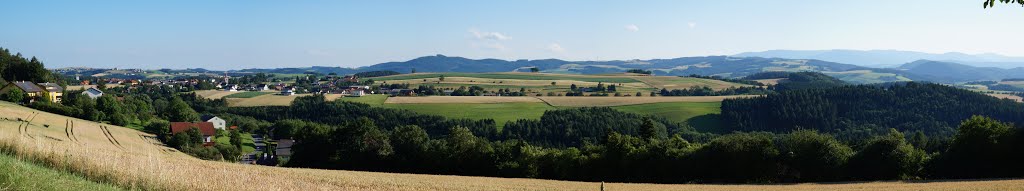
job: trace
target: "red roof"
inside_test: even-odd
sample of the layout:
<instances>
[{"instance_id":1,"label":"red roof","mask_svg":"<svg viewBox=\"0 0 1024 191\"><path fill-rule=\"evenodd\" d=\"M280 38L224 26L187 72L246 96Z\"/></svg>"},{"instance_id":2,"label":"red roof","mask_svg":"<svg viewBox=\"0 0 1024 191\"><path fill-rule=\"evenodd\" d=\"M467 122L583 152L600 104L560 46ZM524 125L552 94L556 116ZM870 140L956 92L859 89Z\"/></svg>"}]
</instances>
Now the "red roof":
<instances>
[{"instance_id":1,"label":"red roof","mask_svg":"<svg viewBox=\"0 0 1024 191\"><path fill-rule=\"evenodd\" d=\"M197 127L202 135L207 136L215 136L216 131L212 122L200 122L196 123L184 122L170 122L171 134L176 134L180 132L183 132L187 130L192 127Z\"/></svg>"}]
</instances>

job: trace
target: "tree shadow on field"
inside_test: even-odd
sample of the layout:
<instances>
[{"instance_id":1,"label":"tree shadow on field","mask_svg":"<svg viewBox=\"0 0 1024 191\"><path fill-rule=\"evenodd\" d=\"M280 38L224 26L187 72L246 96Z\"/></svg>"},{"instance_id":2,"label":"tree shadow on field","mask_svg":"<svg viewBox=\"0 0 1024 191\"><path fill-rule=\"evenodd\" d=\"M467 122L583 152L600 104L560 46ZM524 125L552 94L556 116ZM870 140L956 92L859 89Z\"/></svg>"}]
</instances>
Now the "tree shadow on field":
<instances>
[{"instance_id":1,"label":"tree shadow on field","mask_svg":"<svg viewBox=\"0 0 1024 191\"><path fill-rule=\"evenodd\" d=\"M696 130L700 132L715 133L717 134L728 133L728 131L723 125L720 114L706 114L704 115L696 116L686 120L685 123Z\"/></svg>"}]
</instances>

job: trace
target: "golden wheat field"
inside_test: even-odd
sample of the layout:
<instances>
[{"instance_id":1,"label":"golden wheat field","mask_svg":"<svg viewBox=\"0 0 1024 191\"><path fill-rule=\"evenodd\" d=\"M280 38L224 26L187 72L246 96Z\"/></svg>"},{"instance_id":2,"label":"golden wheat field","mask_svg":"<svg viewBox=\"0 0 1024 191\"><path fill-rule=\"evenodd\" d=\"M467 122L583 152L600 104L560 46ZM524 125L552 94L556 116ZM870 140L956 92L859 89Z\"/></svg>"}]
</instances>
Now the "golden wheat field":
<instances>
[{"instance_id":1,"label":"golden wheat field","mask_svg":"<svg viewBox=\"0 0 1024 191\"><path fill-rule=\"evenodd\" d=\"M409 174L287 168L246 165L223 162L199 160L163 146L148 134L130 129L75 119L39 111L0 101L0 150L15 154L19 159L41 161L46 166L75 173L94 181L108 183L129 189L144 190L598 190L602 183L528 179ZM605 190L707 190L716 191L739 190L962 190L1024 190L1024 180L974 180L968 181L900 182L756 185L670 184L639 184L605 183Z\"/></svg>"},{"instance_id":2,"label":"golden wheat field","mask_svg":"<svg viewBox=\"0 0 1024 191\"><path fill-rule=\"evenodd\" d=\"M737 98L754 97L758 95L735 95L733 96L677 96L655 97L571 97L536 97L552 106L577 107L606 106L612 106L631 105L651 103L674 102L716 102L731 98Z\"/></svg>"}]
</instances>

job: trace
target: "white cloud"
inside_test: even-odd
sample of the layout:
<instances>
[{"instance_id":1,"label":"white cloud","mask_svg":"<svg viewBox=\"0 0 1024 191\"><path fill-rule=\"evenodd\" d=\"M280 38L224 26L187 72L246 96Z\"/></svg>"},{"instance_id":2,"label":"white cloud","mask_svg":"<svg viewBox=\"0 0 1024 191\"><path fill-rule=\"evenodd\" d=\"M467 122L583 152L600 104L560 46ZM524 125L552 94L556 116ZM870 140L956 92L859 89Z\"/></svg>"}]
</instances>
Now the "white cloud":
<instances>
[{"instance_id":1,"label":"white cloud","mask_svg":"<svg viewBox=\"0 0 1024 191\"><path fill-rule=\"evenodd\" d=\"M506 35L499 32L488 32L480 31L476 29L469 29L469 31L476 39L487 40L506 40L510 38Z\"/></svg>"},{"instance_id":2,"label":"white cloud","mask_svg":"<svg viewBox=\"0 0 1024 191\"><path fill-rule=\"evenodd\" d=\"M689 22L688 24L689 28L695 28L697 25L697 23L695 22Z\"/></svg>"},{"instance_id":3,"label":"white cloud","mask_svg":"<svg viewBox=\"0 0 1024 191\"><path fill-rule=\"evenodd\" d=\"M636 32L640 30L638 26L630 24L631 25L627 25L626 24L625 29L632 32Z\"/></svg>"},{"instance_id":4,"label":"white cloud","mask_svg":"<svg viewBox=\"0 0 1024 191\"><path fill-rule=\"evenodd\" d=\"M545 48L548 50L554 52L565 52L565 50L560 44L556 43L551 43Z\"/></svg>"}]
</instances>

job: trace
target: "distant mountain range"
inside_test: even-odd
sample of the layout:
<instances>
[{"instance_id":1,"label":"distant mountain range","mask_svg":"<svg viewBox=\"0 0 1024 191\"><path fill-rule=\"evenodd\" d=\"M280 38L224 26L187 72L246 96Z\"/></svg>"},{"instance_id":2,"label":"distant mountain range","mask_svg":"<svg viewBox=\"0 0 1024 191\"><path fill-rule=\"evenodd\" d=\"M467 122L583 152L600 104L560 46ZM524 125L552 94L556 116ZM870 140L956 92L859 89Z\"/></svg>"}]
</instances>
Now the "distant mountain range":
<instances>
[{"instance_id":1,"label":"distant mountain range","mask_svg":"<svg viewBox=\"0 0 1024 191\"><path fill-rule=\"evenodd\" d=\"M474 59L438 55L417 58L412 60L401 62L390 62L356 68L324 67L267 69L252 69L238 70L242 72L299 73L309 71L321 73L334 73L345 74L366 71L388 70L404 73L408 73L414 70L418 72L502 72L527 71L534 66L543 72L556 73L591 74L620 73L630 69L637 69L650 70L656 75L716 75L726 77L740 77L764 71L802 71L839 72L851 70L863 70L868 68L849 64L845 64L808 59L794 59L772 58L717 56L697 57L688 57L669 59L637 60L593 61L568 61L555 59L533 60L519 60L511 61L495 59Z\"/></svg>"},{"instance_id":2,"label":"distant mountain range","mask_svg":"<svg viewBox=\"0 0 1024 191\"><path fill-rule=\"evenodd\" d=\"M571 61L555 59L527 60L473 59L440 55L421 57L401 62L390 62L355 68L319 66L295 68L253 69L232 70L227 72L236 74L241 73L271 73L294 74L311 73L330 74L353 74L358 72L379 71L393 71L402 73L419 72L463 72L468 73L491 72L526 72L535 67L547 73L594 74L621 73L631 69L640 69L652 71L654 75L665 76L710 75L732 78L737 78L760 72L771 71L787 71L794 72L805 71L820 72L848 82L860 84L902 81L928 81L944 83L958 83L974 81L996 81L1009 78L1024 78L1024 67L1005 68L986 66L977 66L977 63L1009 63L1020 58L1002 56L990 54L972 55L955 53L939 54L932 54L904 51L858 51L840 50L818 51L792 51L780 50L754 53L745 53L734 56L720 56L686 57L667 59L597 61ZM142 72L131 70L120 70L81 68L61 68L52 70L67 75L87 75L123 78L146 78L149 74L164 73L205 73L219 75L226 71L213 71L197 68L180 70L162 69L157 72ZM953 59L979 61L972 63L927 59L923 58ZM873 65L892 65L888 67L867 67Z\"/></svg>"},{"instance_id":3,"label":"distant mountain range","mask_svg":"<svg viewBox=\"0 0 1024 191\"><path fill-rule=\"evenodd\" d=\"M891 67L896 67L906 63L922 60L927 60L960 63L971 66L982 67L990 67L1009 68L1024 67L1024 57L1013 57L989 53L985 54L968 54L955 52L940 54L935 54L909 51L887 50L870 50L866 51L860 50L768 50L770 51L741 53L733 56L745 57L783 58L792 59L812 59L870 67L884 68Z\"/></svg>"}]
</instances>

